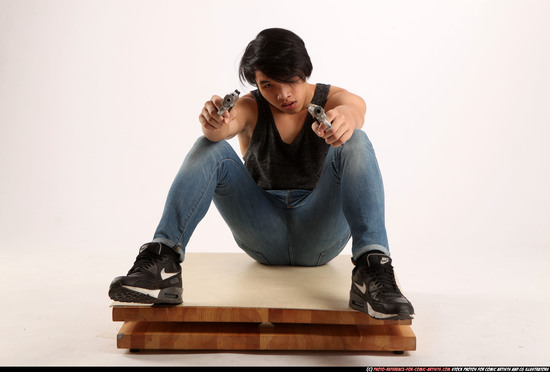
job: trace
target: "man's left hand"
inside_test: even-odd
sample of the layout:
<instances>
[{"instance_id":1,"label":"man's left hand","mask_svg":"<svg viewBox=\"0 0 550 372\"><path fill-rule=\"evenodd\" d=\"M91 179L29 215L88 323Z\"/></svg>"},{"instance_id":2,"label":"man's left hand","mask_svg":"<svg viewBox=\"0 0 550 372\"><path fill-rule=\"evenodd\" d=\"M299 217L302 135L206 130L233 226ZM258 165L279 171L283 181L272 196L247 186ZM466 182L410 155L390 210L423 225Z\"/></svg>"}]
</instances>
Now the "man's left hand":
<instances>
[{"instance_id":1,"label":"man's left hand","mask_svg":"<svg viewBox=\"0 0 550 372\"><path fill-rule=\"evenodd\" d=\"M338 108L335 108L326 112L327 120L332 124L332 129L328 130L324 124L319 124L316 120L312 125L313 131L320 137L324 139L326 143L334 147L338 147L342 145L352 137L355 128L348 121L344 115L338 112Z\"/></svg>"}]
</instances>

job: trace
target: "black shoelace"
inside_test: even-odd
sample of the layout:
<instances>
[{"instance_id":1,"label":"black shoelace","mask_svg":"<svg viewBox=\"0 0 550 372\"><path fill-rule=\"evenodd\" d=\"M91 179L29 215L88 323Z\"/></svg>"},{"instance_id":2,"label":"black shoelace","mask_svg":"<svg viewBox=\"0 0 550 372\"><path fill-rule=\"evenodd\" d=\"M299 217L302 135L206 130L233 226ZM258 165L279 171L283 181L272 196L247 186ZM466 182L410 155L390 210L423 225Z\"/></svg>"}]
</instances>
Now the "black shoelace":
<instances>
[{"instance_id":1,"label":"black shoelace","mask_svg":"<svg viewBox=\"0 0 550 372\"><path fill-rule=\"evenodd\" d=\"M374 281L380 285L383 293L388 294L396 294L401 295L400 291L395 280L393 268L391 264L387 263L370 269L371 274L374 278Z\"/></svg>"},{"instance_id":2,"label":"black shoelace","mask_svg":"<svg viewBox=\"0 0 550 372\"><path fill-rule=\"evenodd\" d=\"M149 271L150 273L150 268L154 266L159 259L160 256L155 253L148 250L144 250L143 252L139 253L134 264L128 273L128 275L132 273L138 272Z\"/></svg>"}]
</instances>

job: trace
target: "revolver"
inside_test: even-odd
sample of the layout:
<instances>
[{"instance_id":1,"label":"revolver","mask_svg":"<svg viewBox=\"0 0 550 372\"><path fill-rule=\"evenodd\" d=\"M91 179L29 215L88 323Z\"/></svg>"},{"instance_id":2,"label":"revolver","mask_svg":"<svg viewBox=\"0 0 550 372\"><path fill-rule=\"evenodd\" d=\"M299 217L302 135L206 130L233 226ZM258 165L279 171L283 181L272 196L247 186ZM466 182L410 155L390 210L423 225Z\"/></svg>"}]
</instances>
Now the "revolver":
<instances>
[{"instance_id":1,"label":"revolver","mask_svg":"<svg viewBox=\"0 0 550 372\"><path fill-rule=\"evenodd\" d=\"M321 106L310 103L308 106L308 110L315 120L325 125L327 129L328 130L332 129L332 127L329 121L327 120L326 115L324 110Z\"/></svg>"},{"instance_id":2,"label":"revolver","mask_svg":"<svg viewBox=\"0 0 550 372\"><path fill-rule=\"evenodd\" d=\"M224 112L229 109L230 110L234 105L237 100L238 100L240 93L237 89L235 91L226 95L223 99L222 105L221 106L218 111L218 115L222 116Z\"/></svg>"}]
</instances>

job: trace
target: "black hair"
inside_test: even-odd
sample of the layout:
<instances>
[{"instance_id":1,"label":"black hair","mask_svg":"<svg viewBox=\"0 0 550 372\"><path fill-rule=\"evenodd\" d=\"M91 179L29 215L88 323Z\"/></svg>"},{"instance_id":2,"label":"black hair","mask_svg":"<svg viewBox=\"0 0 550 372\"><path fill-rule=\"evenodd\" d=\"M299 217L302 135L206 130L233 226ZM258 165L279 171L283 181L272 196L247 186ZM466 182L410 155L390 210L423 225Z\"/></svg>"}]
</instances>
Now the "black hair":
<instances>
[{"instance_id":1,"label":"black hair","mask_svg":"<svg viewBox=\"0 0 550 372\"><path fill-rule=\"evenodd\" d=\"M248 45L241 60L239 68L239 77L242 82L247 82L251 85L256 86L255 74L258 70L276 81L286 83L293 82L297 77L305 80L310 76L313 68L311 61L306 49L305 44L301 38L291 31L279 28L272 28L261 31Z\"/></svg>"}]
</instances>

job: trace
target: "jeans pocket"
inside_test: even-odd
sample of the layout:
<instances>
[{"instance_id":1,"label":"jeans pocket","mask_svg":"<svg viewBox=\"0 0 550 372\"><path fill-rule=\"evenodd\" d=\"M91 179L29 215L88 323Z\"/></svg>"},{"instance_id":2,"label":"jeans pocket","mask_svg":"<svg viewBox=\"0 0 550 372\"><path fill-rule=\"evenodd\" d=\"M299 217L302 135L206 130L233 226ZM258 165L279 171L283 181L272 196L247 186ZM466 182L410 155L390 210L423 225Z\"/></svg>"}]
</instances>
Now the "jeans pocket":
<instances>
[{"instance_id":1,"label":"jeans pocket","mask_svg":"<svg viewBox=\"0 0 550 372\"><path fill-rule=\"evenodd\" d=\"M339 255L343 249L344 249L348 242L351 237L351 232L348 230L346 234L340 239L331 247L321 253L318 258L317 266L321 266L326 264Z\"/></svg>"},{"instance_id":2,"label":"jeans pocket","mask_svg":"<svg viewBox=\"0 0 550 372\"><path fill-rule=\"evenodd\" d=\"M271 265L261 253L249 248L247 246L234 236L234 238L238 246L247 254L252 258L259 263L267 265Z\"/></svg>"}]
</instances>

